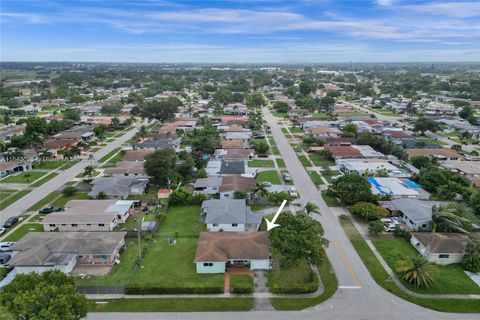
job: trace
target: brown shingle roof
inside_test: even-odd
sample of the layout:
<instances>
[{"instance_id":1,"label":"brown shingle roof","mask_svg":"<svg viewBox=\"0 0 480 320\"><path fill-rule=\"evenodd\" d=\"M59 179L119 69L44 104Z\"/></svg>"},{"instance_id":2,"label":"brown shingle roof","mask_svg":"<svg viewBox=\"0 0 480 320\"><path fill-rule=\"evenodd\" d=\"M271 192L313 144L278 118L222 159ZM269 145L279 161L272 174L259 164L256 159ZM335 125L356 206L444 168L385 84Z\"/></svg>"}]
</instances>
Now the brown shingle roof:
<instances>
[{"instance_id":1,"label":"brown shingle roof","mask_svg":"<svg viewBox=\"0 0 480 320\"><path fill-rule=\"evenodd\" d=\"M460 158L462 157L458 153L453 150L447 149L409 149L405 150L406 155L413 156L423 155L430 156L443 156L451 158L452 157L456 158Z\"/></svg>"},{"instance_id":2,"label":"brown shingle roof","mask_svg":"<svg viewBox=\"0 0 480 320\"><path fill-rule=\"evenodd\" d=\"M417 239L425 248L431 243L431 247L430 252L435 253L464 253L466 246L470 241L467 235L456 233L436 233L432 234L431 232L414 232L410 234Z\"/></svg>"},{"instance_id":3,"label":"brown shingle roof","mask_svg":"<svg viewBox=\"0 0 480 320\"><path fill-rule=\"evenodd\" d=\"M221 187L220 185L219 191L222 192L232 191L239 190L250 192L255 186L255 179L236 175L230 175L232 176L227 176L223 177Z\"/></svg>"},{"instance_id":4,"label":"brown shingle roof","mask_svg":"<svg viewBox=\"0 0 480 320\"><path fill-rule=\"evenodd\" d=\"M245 147L244 142L240 140L222 140L221 143L221 147L224 149L244 149Z\"/></svg>"},{"instance_id":5,"label":"brown shingle roof","mask_svg":"<svg viewBox=\"0 0 480 320\"><path fill-rule=\"evenodd\" d=\"M150 154L154 152L153 150L130 150L128 151L127 151L122 160L125 161L144 161L145 157Z\"/></svg>"},{"instance_id":6,"label":"brown shingle roof","mask_svg":"<svg viewBox=\"0 0 480 320\"><path fill-rule=\"evenodd\" d=\"M270 252L269 247L268 237L266 232L251 232L247 233L225 232L201 232L199 238L195 258L195 262L223 262L229 259L269 259Z\"/></svg>"},{"instance_id":7,"label":"brown shingle roof","mask_svg":"<svg viewBox=\"0 0 480 320\"><path fill-rule=\"evenodd\" d=\"M72 139L65 139L63 140L49 140L44 143L44 148L47 149L58 149L72 146L77 144L78 142L78 140Z\"/></svg>"},{"instance_id":8,"label":"brown shingle roof","mask_svg":"<svg viewBox=\"0 0 480 320\"><path fill-rule=\"evenodd\" d=\"M361 152L357 149L354 148L350 146L326 146L325 149L331 150L333 158L334 157L339 156L351 156L353 157L358 156L358 157L362 156Z\"/></svg>"}]
</instances>

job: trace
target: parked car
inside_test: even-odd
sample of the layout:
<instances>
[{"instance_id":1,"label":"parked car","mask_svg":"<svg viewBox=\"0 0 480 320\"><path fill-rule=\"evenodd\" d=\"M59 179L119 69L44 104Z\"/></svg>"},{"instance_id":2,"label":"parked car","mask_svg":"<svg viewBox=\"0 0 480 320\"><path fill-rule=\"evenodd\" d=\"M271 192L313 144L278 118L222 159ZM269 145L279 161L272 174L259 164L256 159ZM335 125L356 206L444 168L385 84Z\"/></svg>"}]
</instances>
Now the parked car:
<instances>
[{"instance_id":1,"label":"parked car","mask_svg":"<svg viewBox=\"0 0 480 320\"><path fill-rule=\"evenodd\" d=\"M53 212L57 212L61 210L61 208L52 206L48 206L50 207L46 207L39 210L39 213L42 214L48 214Z\"/></svg>"},{"instance_id":2,"label":"parked car","mask_svg":"<svg viewBox=\"0 0 480 320\"><path fill-rule=\"evenodd\" d=\"M0 251L2 252L6 251L10 251L10 248L16 243L14 242L0 242Z\"/></svg>"},{"instance_id":3,"label":"parked car","mask_svg":"<svg viewBox=\"0 0 480 320\"><path fill-rule=\"evenodd\" d=\"M5 222L3 226L5 228L9 228L15 224L19 219L17 216L13 216L9 218L5 221Z\"/></svg>"},{"instance_id":4,"label":"parked car","mask_svg":"<svg viewBox=\"0 0 480 320\"><path fill-rule=\"evenodd\" d=\"M0 234L1 236L4 232L5 234L5 231L8 229L2 227L1 229L0 227Z\"/></svg>"},{"instance_id":5,"label":"parked car","mask_svg":"<svg viewBox=\"0 0 480 320\"><path fill-rule=\"evenodd\" d=\"M384 229L385 232L393 232L401 225L398 223L391 223L389 224L385 224Z\"/></svg>"},{"instance_id":6,"label":"parked car","mask_svg":"<svg viewBox=\"0 0 480 320\"><path fill-rule=\"evenodd\" d=\"M260 134L253 134L253 139L264 139L265 137L264 135Z\"/></svg>"},{"instance_id":7,"label":"parked car","mask_svg":"<svg viewBox=\"0 0 480 320\"><path fill-rule=\"evenodd\" d=\"M284 181L288 182L292 181L292 180L291 176L287 173L283 173L283 177Z\"/></svg>"},{"instance_id":8,"label":"parked car","mask_svg":"<svg viewBox=\"0 0 480 320\"><path fill-rule=\"evenodd\" d=\"M271 187L272 185L270 182L266 181L265 181L260 184L264 187Z\"/></svg>"},{"instance_id":9,"label":"parked car","mask_svg":"<svg viewBox=\"0 0 480 320\"><path fill-rule=\"evenodd\" d=\"M8 262L10 260L11 256L10 254L6 253L0 253L0 264L4 264Z\"/></svg>"},{"instance_id":10,"label":"parked car","mask_svg":"<svg viewBox=\"0 0 480 320\"><path fill-rule=\"evenodd\" d=\"M293 198L297 198L298 197L298 193L296 189L294 188L296 187L291 187L289 191L290 196L295 197Z\"/></svg>"}]
</instances>

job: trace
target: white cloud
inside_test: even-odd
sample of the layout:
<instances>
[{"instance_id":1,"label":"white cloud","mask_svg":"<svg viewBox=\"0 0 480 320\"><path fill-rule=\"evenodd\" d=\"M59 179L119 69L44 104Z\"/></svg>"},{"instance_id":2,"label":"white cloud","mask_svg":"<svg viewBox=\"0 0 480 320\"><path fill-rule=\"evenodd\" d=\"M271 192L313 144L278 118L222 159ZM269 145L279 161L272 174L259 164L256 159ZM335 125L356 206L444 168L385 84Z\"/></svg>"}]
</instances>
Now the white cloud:
<instances>
[{"instance_id":1,"label":"white cloud","mask_svg":"<svg viewBox=\"0 0 480 320\"><path fill-rule=\"evenodd\" d=\"M376 3L381 6L389 6L393 5L394 0L376 0Z\"/></svg>"},{"instance_id":2,"label":"white cloud","mask_svg":"<svg viewBox=\"0 0 480 320\"><path fill-rule=\"evenodd\" d=\"M480 16L480 2L476 1L472 2L433 2L422 4L418 4L402 6L406 9L417 12L430 14L437 15L441 15L451 17L462 18L466 18Z\"/></svg>"}]
</instances>

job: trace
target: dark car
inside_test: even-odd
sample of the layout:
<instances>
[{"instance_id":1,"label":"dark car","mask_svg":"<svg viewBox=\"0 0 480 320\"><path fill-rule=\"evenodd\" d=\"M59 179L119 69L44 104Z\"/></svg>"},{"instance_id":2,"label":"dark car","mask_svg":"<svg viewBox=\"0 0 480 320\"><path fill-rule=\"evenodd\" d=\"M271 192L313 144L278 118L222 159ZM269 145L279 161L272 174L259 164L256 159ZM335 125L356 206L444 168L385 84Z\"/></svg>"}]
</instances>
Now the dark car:
<instances>
[{"instance_id":1,"label":"dark car","mask_svg":"<svg viewBox=\"0 0 480 320\"><path fill-rule=\"evenodd\" d=\"M47 207L46 207L39 210L39 213L42 214L48 214L54 212L60 211L62 209L57 207L51 206Z\"/></svg>"},{"instance_id":2,"label":"dark car","mask_svg":"<svg viewBox=\"0 0 480 320\"><path fill-rule=\"evenodd\" d=\"M253 139L263 139L266 137L264 135L260 134L254 134L253 137Z\"/></svg>"},{"instance_id":3,"label":"dark car","mask_svg":"<svg viewBox=\"0 0 480 320\"><path fill-rule=\"evenodd\" d=\"M0 253L0 264L4 264L8 262L10 260L11 256L10 254L6 253Z\"/></svg>"},{"instance_id":4,"label":"dark car","mask_svg":"<svg viewBox=\"0 0 480 320\"><path fill-rule=\"evenodd\" d=\"M3 227L8 228L14 225L19 219L19 218L15 216L11 216L13 217L8 218L5 222L3 226Z\"/></svg>"}]
</instances>

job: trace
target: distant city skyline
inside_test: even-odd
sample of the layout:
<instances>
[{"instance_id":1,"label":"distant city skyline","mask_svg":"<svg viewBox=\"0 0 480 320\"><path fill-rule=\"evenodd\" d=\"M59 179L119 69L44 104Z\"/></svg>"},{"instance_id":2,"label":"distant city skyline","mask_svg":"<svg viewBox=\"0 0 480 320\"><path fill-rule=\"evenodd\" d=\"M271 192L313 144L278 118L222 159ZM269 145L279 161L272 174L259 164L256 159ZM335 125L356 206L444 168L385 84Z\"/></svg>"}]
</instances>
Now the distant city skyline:
<instances>
[{"instance_id":1,"label":"distant city skyline","mask_svg":"<svg viewBox=\"0 0 480 320\"><path fill-rule=\"evenodd\" d=\"M59 61L161 63L286 63L379 62L447 62L480 61L480 3L476 1L418 1L384 0L339 1L329 0L279 1L274 0L190 1L149 0L139 1L100 1L94 0L72 1L44 1L4 0L0 5L1 61Z\"/></svg>"}]
</instances>

